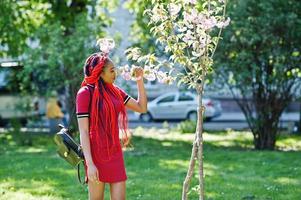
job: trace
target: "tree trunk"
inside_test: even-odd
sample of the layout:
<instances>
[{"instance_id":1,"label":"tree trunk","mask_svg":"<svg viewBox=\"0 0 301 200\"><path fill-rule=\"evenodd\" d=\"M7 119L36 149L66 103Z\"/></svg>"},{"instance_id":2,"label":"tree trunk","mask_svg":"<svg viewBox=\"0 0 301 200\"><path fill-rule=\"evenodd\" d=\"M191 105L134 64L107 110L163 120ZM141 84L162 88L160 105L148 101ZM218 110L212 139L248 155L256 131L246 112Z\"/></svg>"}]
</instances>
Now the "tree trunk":
<instances>
[{"instance_id":1,"label":"tree trunk","mask_svg":"<svg viewBox=\"0 0 301 200\"><path fill-rule=\"evenodd\" d=\"M197 134L197 139L198 151L199 169L199 185L200 193L199 200L204 200L204 184L203 165L203 115L205 108L202 104L202 94L201 92L198 96L199 101L198 114L198 120L197 125L198 123Z\"/></svg>"},{"instance_id":2,"label":"tree trunk","mask_svg":"<svg viewBox=\"0 0 301 200\"><path fill-rule=\"evenodd\" d=\"M255 149L262 150L274 150L276 142L276 138L278 127L278 120L274 121L269 120L269 119L264 118L262 119L257 119L261 121L261 125L257 127L255 132L254 135L254 143Z\"/></svg>"},{"instance_id":3,"label":"tree trunk","mask_svg":"<svg viewBox=\"0 0 301 200\"><path fill-rule=\"evenodd\" d=\"M72 85L68 84L67 83L65 91L67 103L67 111L69 115L68 127L73 138L76 136L77 125L76 110L76 89Z\"/></svg>"},{"instance_id":4,"label":"tree trunk","mask_svg":"<svg viewBox=\"0 0 301 200\"><path fill-rule=\"evenodd\" d=\"M190 161L189 166L186 177L183 184L182 199L183 200L187 200L188 198L188 194L190 182L194 171L195 161L197 157L196 157L198 149L197 148L196 136L195 139L193 143L192 151ZM196 132L195 134L197 134Z\"/></svg>"},{"instance_id":5,"label":"tree trunk","mask_svg":"<svg viewBox=\"0 0 301 200\"><path fill-rule=\"evenodd\" d=\"M242 99L234 96L235 99L245 116L254 137L254 148L258 150L274 150L276 143L276 137L278 132L278 128L280 117L283 112L285 108L291 101L291 96L288 94L283 94L282 96L278 96L276 92L272 92L266 93L262 90L257 89L253 95L254 98L250 100L246 98L246 96L242 95Z\"/></svg>"},{"instance_id":6,"label":"tree trunk","mask_svg":"<svg viewBox=\"0 0 301 200\"><path fill-rule=\"evenodd\" d=\"M259 133L255 133L259 136L258 137L254 137L254 143L255 149L260 150L274 150L275 146L276 138L275 133L272 133L266 130L263 130Z\"/></svg>"},{"instance_id":7,"label":"tree trunk","mask_svg":"<svg viewBox=\"0 0 301 200\"><path fill-rule=\"evenodd\" d=\"M298 128L298 132L301 133L301 99L300 97L300 101L299 104L300 102L299 107L299 121Z\"/></svg>"},{"instance_id":8,"label":"tree trunk","mask_svg":"<svg viewBox=\"0 0 301 200\"><path fill-rule=\"evenodd\" d=\"M203 117L204 107L202 104L202 97L201 92L198 92L198 117L196 130L195 134L195 138L193 144L191 156L189 166L186 177L183 184L182 196L182 200L187 200L188 198L187 194L188 194L189 189L189 185L194 172L194 168L196 159L198 159L199 163L199 169L198 167L199 175L199 200L204 200L204 186L203 165L203 138L202 134L203 126Z\"/></svg>"}]
</instances>

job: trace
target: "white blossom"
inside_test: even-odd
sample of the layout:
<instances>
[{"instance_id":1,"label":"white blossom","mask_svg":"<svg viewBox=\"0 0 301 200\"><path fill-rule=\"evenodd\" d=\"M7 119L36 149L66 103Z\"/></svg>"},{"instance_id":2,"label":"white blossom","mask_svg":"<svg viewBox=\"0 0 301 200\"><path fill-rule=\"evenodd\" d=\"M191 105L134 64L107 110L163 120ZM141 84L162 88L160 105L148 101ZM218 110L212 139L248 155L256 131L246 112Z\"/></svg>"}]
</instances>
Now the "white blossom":
<instances>
[{"instance_id":1,"label":"white blossom","mask_svg":"<svg viewBox=\"0 0 301 200\"><path fill-rule=\"evenodd\" d=\"M145 78L150 81L154 81L156 78L155 73L151 73L147 75L144 75L144 79Z\"/></svg>"},{"instance_id":2,"label":"white blossom","mask_svg":"<svg viewBox=\"0 0 301 200\"><path fill-rule=\"evenodd\" d=\"M197 0L184 0L184 3L187 4L191 4L195 5L197 2Z\"/></svg>"},{"instance_id":3,"label":"white blossom","mask_svg":"<svg viewBox=\"0 0 301 200\"><path fill-rule=\"evenodd\" d=\"M177 5L173 3L169 4L169 11L172 16L176 16L179 12L181 9L181 5Z\"/></svg>"},{"instance_id":4,"label":"white blossom","mask_svg":"<svg viewBox=\"0 0 301 200\"><path fill-rule=\"evenodd\" d=\"M180 32L185 32L187 29L187 27L179 27L178 30Z\"/></svg>"},{"instance_id":5,"label":"white blossom","mask_svg":"<svg viewBox=\"0 0 301 200\"><path fill-rule=\"evenodd\" d=\"M129 65L125 65L124 68L126 71L130 71L130 69Z\"/></svg>"},{"instance_id":6,"label":"white blossom","mask_svg":"<svg viewBox=\"0 0 301 200\"><path fill-rule=\"evenodd\" d=\"M223 28L229 25L230 21L230 18L221 20L223 9L224 11L225 5L221 5L227 2L223 0L214 1L214 7L213 5L209 11L206 7L208 2L199 2L200 6L203 5L203 9L195 4L199 3L197 0L185 0L181 1L168 1L173 3L154 2L152 9L146 12L150 18L150 25L154 26L155 36L159 42L163 44L166 51L172 53L169 60L172 63L178 62L181 65L187 65L188 62L190 66L199 65L200 59L198 58L206 58L210 57L210 53L213 53L216 45L211 37L211 32L213 28ZM136 48L131 48L128 58L132 60L139 65L144 66L144 73L143 77L150 81L157 79L159 83L171 84L175 78L170 75L170 73L159 70L164 65L158 59L152 60L150 54L143 56ZM128 66L123 68L123 77L127 80L137 80L133 71L134 65L132 65L130 70Z\"/></svg>"},{"instance_id":7,"label":"white blossom","mask_svg":"<svg viewBox=\"0 0 301 200\"><path fill-rule=\"evenodd\" d=\"M162 6L156 6L152 9L151 20L156 23L160 21L163 21L167 19L166 12Z\"/></svg>"},{"instance_id":8,"label":"white blossom","mask_svg":"<svg viewBox=\"0 0 301 200\"><path fill-rule=\"evenodd\" d=\"M159 15L152 15L151 18L152 21L157 22L161 20L159 19L161 19Z\"/></svg>"},{"instance_id":9,"label":"white blossom","mask_svg":"<svg viewBox=\"0 0 301 200\"><path fill-rule=\"evenodd\" d=\"M146 65L144 68L144 78L145 78L150 81L152 81L156 79L155 70L150 67L151 66Z\"/></svg>"},{"instance_id":10,"label":"white blossom","mask_svg":"<svg viewBox=\"0 0 301 200\"><path fill-rule=\"evenodd\" d=\"M173 80L174 79L170 76L168 76L164 78L162 82L166 84L170 84L168 85L172 84Z\"/></svg>"},{"instance_id":11,"label":"white blossom","mask_svg":"<svg viewBox=\"0 0 301 200\"><path fill-rule=\"evenodd\" d=\"M220 28L224 28L229 25L230 21L230 20L229 16L225 21L221 21L216 24L217 27Z\"/></svg>"},{"instance_id":12,"label":"white blossom","mask_svg":"<svg viewBox=\"0 0 301 200\"><path fill-rule=\"evenodd\" d=\"M195 39L195 37L191 34L193 34L192 31L188 30L187 32L182 39L185 43L189 46L194 43Z\"/></svg>"},{"instance_id":13,"label":"white blossom","mask_svg":"<svg viewBox=\"0 0 301 200\"><path fill-rule=\"evenodd\" d=\"M196 50L192 51L192 55L195 57L201 57L205 52L205 48L197 48Z\"/></svg>"},{"instance_id":14,"label":"white blossom","mask_svg":"<svg viewBox=\"0 0 301 200\"><path fill-rule=\"evenodd\" d=\"M158 71L157 74L157 78L159 83L164 83L164 80L167 76L167 74L161 71Z\"/></svg>"}]
</instances>

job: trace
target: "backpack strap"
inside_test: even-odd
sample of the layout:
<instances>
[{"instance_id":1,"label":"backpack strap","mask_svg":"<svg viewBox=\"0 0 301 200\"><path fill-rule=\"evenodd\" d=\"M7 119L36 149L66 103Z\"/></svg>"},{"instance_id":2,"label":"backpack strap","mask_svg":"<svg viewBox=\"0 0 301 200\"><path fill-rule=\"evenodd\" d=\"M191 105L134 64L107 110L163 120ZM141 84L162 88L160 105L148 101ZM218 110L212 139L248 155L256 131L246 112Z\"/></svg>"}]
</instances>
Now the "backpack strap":
<instances>
[{"instance_id":1,"label":"backpack strap","mask_svg":"<svg viewBox=\"0 0 301 200\"><path fill-rule=\"evenodd\" d=\"M80 164L82 162L84 164L84 161L82 161L79 163L78 162L77 168L77 172L79 183L82 183L80 184L85 185L86 184L85 181L82 181L80 175Z\"/></svg>"}]
</instances>

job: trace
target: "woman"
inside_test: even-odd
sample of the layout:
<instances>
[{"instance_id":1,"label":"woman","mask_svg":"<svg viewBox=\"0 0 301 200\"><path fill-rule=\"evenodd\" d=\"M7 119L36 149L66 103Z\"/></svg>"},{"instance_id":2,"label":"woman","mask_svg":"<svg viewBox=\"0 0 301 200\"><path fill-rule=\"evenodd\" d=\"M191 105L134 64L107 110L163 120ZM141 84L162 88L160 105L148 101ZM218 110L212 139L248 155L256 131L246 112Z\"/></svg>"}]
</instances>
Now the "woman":
<instances>
[{"instance_id":1,"label":"woman","mask_svg":"<svg viewBox=\"0 0 301 200\"><path fill-rule=\"evenodd\" d=\"M54 134L59 131L57 124L62 123L64 115L58 103L58 96L56 91L52 91L51 94L50 98L48 100L46 107L46 113L47 119L48 117L50 131L49 132L50 134Z\"/></svg>"},{"instance_id":2,"label":"woman","mask_svg":"<svg viewBox=\"0 0 301 200\"><path fill-rule=\"evenodd\" d=\"M102 53L95 53L88 57L85 63L84 70L85 77L81 87L78 91L76 101L77 113L80 135L80 139L85 158L85 182L88 183L89 197L90 200L97 200L104 199L104 191L106 182L110 185L110 194L112 200L124 200L126 195L126 183L127 177L124 162L122 148L119 138L119 124L123 132L123 143L128 143L127 130L127 117L126 108L130 109L137 112L143 113L147 111L147 100L143 80L143 69L139 67L135 69L135 74L137 79L138 95L138 101L131 97L122 89L113 84L116 78L116 69L114 65L107 55Z\"/></svg>"}]
</instances>

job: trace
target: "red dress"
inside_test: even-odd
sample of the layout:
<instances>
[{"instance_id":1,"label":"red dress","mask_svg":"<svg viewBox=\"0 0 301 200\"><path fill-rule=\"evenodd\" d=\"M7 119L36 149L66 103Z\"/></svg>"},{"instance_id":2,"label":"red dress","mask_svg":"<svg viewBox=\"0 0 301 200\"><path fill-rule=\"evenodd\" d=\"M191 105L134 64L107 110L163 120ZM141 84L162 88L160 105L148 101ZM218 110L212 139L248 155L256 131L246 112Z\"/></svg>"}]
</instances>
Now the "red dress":
<instances>
[{"instance_id":1,"label":"red dress","mask_svg":"<svg viewBox=\"0 0 301 200\"><path fill-rule=\"evenodd\" d=\"M110 183L118 182L127 180L127 178L123 156L123 154L120 142L119 137L115 137L115 144L111 150L111 154L108 158L108 151L106 138L104 134L103 135L104 131L100 128L102 130L98 130L101 136L101 148L97 147L97 143L95 140L95 131L94 133L90 131L89 135L90 143L91 154L93 162L98 170L99 177L99 181L103 182ZM90 99L93 94L94 88L93 84L80 88L77 94L76 101L76 112L78 118L89 117ZM123 102L122 102L111 94L109 93L114 106L116 112L114 120L118 121L118 117L121 110L122 103L126 104L131 97L123 90L115 85L118 90L123 98ZM85 182L88 183L86 159L84 162L85 166ZM114 134L119 135L119 128L117 128L118 132ZM112 140L112 136L110 139ZM112 143L112 141L109 142Z\"/></svg>"}]
</instances>

